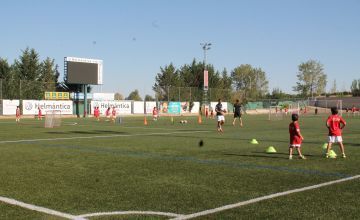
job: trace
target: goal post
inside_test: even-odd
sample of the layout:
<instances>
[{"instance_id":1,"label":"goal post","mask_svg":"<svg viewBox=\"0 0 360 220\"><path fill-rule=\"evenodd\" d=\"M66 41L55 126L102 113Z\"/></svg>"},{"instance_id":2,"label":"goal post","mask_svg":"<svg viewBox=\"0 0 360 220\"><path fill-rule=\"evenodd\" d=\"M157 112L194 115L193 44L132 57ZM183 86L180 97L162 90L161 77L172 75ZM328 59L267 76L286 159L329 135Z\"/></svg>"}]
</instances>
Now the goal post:
<instances>
[{"instance_id":1,"label":"goal post","mask_svg":"<svg viewBox=\"0 0 360 220\"><path fill-rule=\"evenodd\" d=\"M277 105L273 106L269 106L269 111L268 120L281 120L285 117L292 114L296 113L299 114L300 112L300 105L298 102L284 101L282 102L278 102Z\"/></svg>"},{"instance_id":2,"label":"goal post","mask_svg":"<svg viewBox=\"0 0 360 220\"><path fill-rule=\"evenodd\" d=\"M61 111L59 110L49 110L51 111L46 111L45 118L45 128L49 128L60 127L61 125Z\"/></svg>"},{"instance_id":3,"label":"goal post","mask_svg":"<svg viewBox=\"0 0 360 220\"><path fill-rule=\"evenodd\" d=\"M314 99L316 100L309 100L308 105L309 109L314 110L312 111L316 114L331 114L331 108L333 107L337 107L340 116L341 115L342 117L343 111L343 104L342 100L328 99L318 100Z\"/></svg>"}]
</instances>

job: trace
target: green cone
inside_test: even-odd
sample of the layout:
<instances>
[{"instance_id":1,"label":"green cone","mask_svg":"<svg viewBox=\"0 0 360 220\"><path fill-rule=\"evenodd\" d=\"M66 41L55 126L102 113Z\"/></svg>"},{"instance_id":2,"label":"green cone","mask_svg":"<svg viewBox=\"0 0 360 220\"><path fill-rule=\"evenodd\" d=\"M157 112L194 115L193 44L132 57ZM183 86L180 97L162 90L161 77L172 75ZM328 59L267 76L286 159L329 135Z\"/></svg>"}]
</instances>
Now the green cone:
<instances>
[{"instance_id":1,"label":"green cone","mask_svg":"<svg viewBox=\"0 0 360 220\"><path fill-rule=\"evenodd\" d=\"M252 144L259 144L257 140L255 139L253 139L249 142Z\"/></svg>"},{"instance_id":2,"label":"green cone","mask_svg":"<svg viewBox=\"0 0 360 220\"><path fill-rule=\"evenodd\" d=\"M329 157L334 159L335 158L337 157L337 154L332 150L331 149L328 155Z\"/></svg>"},{"instance_id":3,"label":"green cone","mask_svg":"<svg viewBox=\"0 0 360 220\"><path fill-rule=\"evenodd\" d=\"M269 146L266 150L266 153L276 153L277 152L275 148L273 146Z\"/></svg>"}]
</instances>

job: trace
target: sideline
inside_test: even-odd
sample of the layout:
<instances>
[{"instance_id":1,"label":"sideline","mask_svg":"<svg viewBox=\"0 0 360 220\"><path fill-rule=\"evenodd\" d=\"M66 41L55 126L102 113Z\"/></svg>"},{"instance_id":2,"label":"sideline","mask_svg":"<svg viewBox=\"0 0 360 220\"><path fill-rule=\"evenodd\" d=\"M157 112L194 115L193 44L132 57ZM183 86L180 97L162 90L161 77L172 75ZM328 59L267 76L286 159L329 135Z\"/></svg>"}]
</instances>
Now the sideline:
<instances>
[{"instance_id":1,"label":"sideline","mask_svg":"<svg viewBox=\"0 0 360 220\"><path fill-rule=\"evenodd\" d=\"M350 177L341 179L323 183L306 187L296 189L282 192L273 194L248 200L233 204L231 204L216 208L203 211L174 218L171 220L185 220L194 218L207 215L212 214L230 209L236 208L250 204L259 202L261 201L279 197L288 195L294 193L301 192L318 188L339 183L356 179L360 178L360 175Z\"/></svg>"}]
</instances>

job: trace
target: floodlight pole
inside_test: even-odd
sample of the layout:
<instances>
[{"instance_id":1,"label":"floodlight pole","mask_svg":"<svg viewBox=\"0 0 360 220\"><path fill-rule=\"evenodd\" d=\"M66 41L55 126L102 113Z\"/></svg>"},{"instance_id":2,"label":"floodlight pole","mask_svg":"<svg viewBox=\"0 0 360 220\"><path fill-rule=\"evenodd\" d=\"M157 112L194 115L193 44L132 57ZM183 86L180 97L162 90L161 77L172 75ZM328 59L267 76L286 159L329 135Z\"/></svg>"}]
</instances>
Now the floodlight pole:
<instances>
[{"instance_id":1,"label":"floodlight pole","mask_svg":"<svg viewBox=\"0 0 360 220\"><path fill-rule=\"evenodd\" d=\"M204 62L203 60L204 64L204 86L203 91L204 89L203 100L203 104L207 105L208 104L207 95L208 89L208 85L205 85L205 81L209 81L207 80L209 79L205 78L209 76L205 74L207 72L206 59L207 58L206 55L206 51L212 48L209 46L213 45L210 43L204 42L206 43L200 43L200 46L201 44L203 51L204 49Z\"/></svg>"},{"instance_id":2,"label":"floodlight pole","mask_svg":"<svg viewBox=\"0 0 360 220\"><path fill-rule=\"evenodd\" d=\"M85 84L83 84L84 98L84 116L82 117L86 117L87 115L87 85Z\"/></svg>"}]
</instances>

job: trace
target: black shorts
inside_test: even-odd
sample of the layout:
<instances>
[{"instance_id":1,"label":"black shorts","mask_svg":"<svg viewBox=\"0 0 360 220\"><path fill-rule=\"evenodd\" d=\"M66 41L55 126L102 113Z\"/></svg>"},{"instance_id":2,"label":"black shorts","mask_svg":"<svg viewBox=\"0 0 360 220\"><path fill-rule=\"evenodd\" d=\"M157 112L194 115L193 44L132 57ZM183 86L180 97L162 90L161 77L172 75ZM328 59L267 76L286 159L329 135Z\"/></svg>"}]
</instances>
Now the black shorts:
<instances>
[{"instance_id":1,"label":"black shorts","mask_svg":"<svg viewBox=\"0 0 360 220\"><path fill-rule=\"evenodd\" d=\"M234 118L241 118L242 114L238 112L234 112Z\"/></svg>"}]
</instances>

